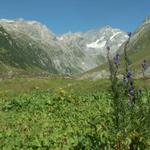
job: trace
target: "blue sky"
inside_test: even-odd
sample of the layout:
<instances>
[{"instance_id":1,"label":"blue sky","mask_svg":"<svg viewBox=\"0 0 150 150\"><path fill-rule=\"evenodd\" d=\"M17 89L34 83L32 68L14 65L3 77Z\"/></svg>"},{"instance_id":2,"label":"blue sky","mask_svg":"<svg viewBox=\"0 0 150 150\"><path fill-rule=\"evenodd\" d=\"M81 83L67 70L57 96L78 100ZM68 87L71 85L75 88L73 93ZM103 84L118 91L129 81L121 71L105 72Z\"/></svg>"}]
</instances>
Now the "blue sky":
<instances>
[{"instance_id":1,"label":"blue sky","mask_svg":"<svg viewBox=\"0 0 150 150\"><path fill-rule=\"evenodd\" d=\"M12 19L21 18L32 20L36 20L41 22L47 26L51 30L55 33L60 34L70 31L73 32L82 31L86 31L90 29L102 27L106 25L109 25L113 27L119 28L125 31L134 31L138 26L150 12L150 0L0 0L0 18Z\"/></svg>"}]
</instances>

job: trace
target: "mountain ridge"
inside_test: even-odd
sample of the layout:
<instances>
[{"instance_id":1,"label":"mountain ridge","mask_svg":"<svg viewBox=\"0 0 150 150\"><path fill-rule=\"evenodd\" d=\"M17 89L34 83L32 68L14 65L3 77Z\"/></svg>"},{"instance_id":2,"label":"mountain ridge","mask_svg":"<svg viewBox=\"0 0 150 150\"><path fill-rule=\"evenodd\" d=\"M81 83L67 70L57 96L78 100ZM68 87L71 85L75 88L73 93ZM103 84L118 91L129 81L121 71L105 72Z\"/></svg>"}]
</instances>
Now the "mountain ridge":
<instances>
[{"instance_id":1,"label":"mountain ridge","mask_svg":"<svg viewBox=\"0 0 150 150\"><path fill-rule=\"evenodd\" d=\"M105 62L106 60L106 54L103 53L106 51L106 44L109 43L113 50L112 56L124 41L128 38L126 33L118 29L115 29L107 26L107 27L97 29L88 31L83 33L81 32L73 33L69 33L58 36L47 28L46 26L36 21L27 21L23 19L12 20L4 19L0 19L0 25L9 35L11 37L4 42L0 41L1 46L0 47L1 48L9 49L9 55L14 57L13 58L16 62L15 63L23 69L27 69L28 66L30 66L31 70L35 68L39 68L44 71L65 74L72 74L81 73L88 70L93 68ZM1 58L8 59L12 59L1 53ZM92 47L91 45L95 43L99 47ZM22 67L20 64L21 63L27 64ZM4 39L5 35L0 34ZM9 45L9 48L2 45ZM20 56L22 60L17 60ZM13 64L9 63L10 67ZM12 40L14 44L11 44ZM5 31L3 34L6 34ZM24 55L21 57L20 55Z\"/></svg>"},{"instance_id":2,"label":"mountain ridge","mask_svg":"<svg viewBox=\"0 0 150 150\"><path fill-rule=\"evenodd\" d=\"M130 41L127 48L127 52L128 58L130 62L129 69L133 71L134 75L135 78L139 78L142 77L141 64L145 58L146 61L147 59L148 66L149 66L150 66L150 58L149 52L150 46L150 15L146 17L146 18L141 24L132 34ZM108 67L107 63L92 69L82 74L81 78L79 79L93 79L104 78L108 78L109 74ZM123 54L124 50L124 44L123 44L118 51L118 53ZM148 67L146 71L145 74L149 79L150 76L150 68ZM122 54L121 63L120 70L124 67L123 64L123 56Z\"/></svg>"}]
</instances>

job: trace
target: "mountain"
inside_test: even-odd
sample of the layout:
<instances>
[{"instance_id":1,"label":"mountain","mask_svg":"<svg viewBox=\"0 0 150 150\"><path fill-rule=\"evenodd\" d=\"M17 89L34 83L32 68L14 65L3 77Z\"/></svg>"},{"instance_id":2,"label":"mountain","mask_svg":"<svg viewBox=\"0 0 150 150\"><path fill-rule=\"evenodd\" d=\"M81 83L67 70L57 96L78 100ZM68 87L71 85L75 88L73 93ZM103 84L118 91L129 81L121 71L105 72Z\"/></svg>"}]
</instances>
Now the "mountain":
<instances>
[{"instance_id":1,"label":"mountain","mask_svg":"<svg viewBox=\"0 0 150 150\"><path fill-rule=\"evenodd\" d=\"M84 72L106 62L106 47L108 43L112 50L112 56L120 46L126 41L128 37L126 33L118 29L115 29L109 26L102 28L97 29L82 33L68 33L58 36L51 31L44 25L36 21L28 21L23 19L9 20L5 19L1 19L0 22L0 66L1 72L15 71L22 70L20 71L40 72L44 72L65 74L72 73L72 74Z\"/></svg>"},{"instance_id":2,"label":"mountain","mask_svg":"<svg viewBox=\"0 0 150 150\"><path fill-rule=\"evenodd\" d=\"M112 51L111 50L111 55L114 55L115 53L118 49L128 38L128 37L127 33L122 31L118 29L115 29L109 26L107 26L105 27L92 30L82 33L83 32L73 33L69 32L58 37L57 38L61 43L67 45L71 50L74 46L74 48L79 48L82 52L84 55L84 59L80 64L80 68L81 66L84 71L82 72L84 72L91 69L91 68L95 68L97 66L106 62L106 48L108 44L111 47Z\"/></svg>"},{"instance_id":3,"label":"mountain","mask_svg":"<svg viewBox=\"0 0 150 150\"><path fill-rule=\"evenodd\" d=\"M129 43L127 49L127 54L130 62L130 66L129 67L134 73L135 77L141 77L142 75L141 68L141 64L145 58L145 60L147 60L149 66L150 66L150 15L148 16L147 16L140 26L133 32ZM89 71L84 73L81 78L84 79L86 78L91 79L104 78L109 76L108 67L107 63L104 64L90 70ZM123 54L124 44L122 44L118 51L120 54ZM148 67L148 68L145 73L149 78L150 74L150 67ZM120 69L124 67L123 64L123 55L122 55L121 62L122 66L121 64Z\"/></svg>"},{"instance_id":4,"label":"mountain","mask_svg":"<svg viewBox=\"0 0 150 150\"><path fill-rule=\"evenodd\" d=\"M0 29L0 61L2 65L3 63L3 71L10 71L10 67L11 67L16 70L17 69L22 69L29 70L33 68L33 66L35 70L47 70L50 72L55 72L56 74L57 70L53 67L53 63L47 55L48 54L38 47L38 42L35 41L25 34L21 33L19 34L19 38L16 31L16 33L12 33L5 29L1 26Z\"/></svg>"},{"instance_id":5,"label":"mountain","mask_svg":"<svg viewBox=\"0 0 150 150\"><path fill-rule=\"evenodd\" d=\"M64 43L65 43L69 45L73 45L82 48L84 52L94 60L96 60L97 64L104 63L102 62L106 61L106 48L108 44L111 48L112 49L111 54L114 55L117 49L128 39L128 35L124 32L118 29L115 29L109 26L107 26L102 28L88 31L89 32L81 33L69 33L62 35L59 39Z\"/></svg>"}]
</instances>

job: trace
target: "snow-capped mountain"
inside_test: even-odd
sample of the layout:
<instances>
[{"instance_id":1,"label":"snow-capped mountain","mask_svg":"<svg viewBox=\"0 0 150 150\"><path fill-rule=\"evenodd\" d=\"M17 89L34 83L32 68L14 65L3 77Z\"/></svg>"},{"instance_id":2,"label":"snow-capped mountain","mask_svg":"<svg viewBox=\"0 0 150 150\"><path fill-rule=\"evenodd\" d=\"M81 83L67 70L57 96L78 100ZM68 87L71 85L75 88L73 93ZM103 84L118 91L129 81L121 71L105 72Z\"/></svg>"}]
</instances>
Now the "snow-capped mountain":
<instances>
[{"instance_id":1,"label":"snow-capped mountain","mask_svg":"<svg viewBox=\"0 0 150 150\"><path fill-rule=\"evenodd\" d=\"M66 44L69 46L71 45L72 46L80 48L85 55L86 56L84 60L80 65L87 69L85 70L89 70L89 68L92 68L105 62L106 60L106 51L107 53L106 47L109 46L110 46L111 50L111 53L113 56L118 49L128 38L128 34L118 29L115 29L109 26L105 26L107 27L91 30L87 32L81 33L82 32L74 33L70 33L70 32L63 35L58 38L61 43ZM90 64L93 64L90 66L86 66Z\"/></svg>"},{"instance_id":2,"label":"snow-capped mountain","mask_svg":"<svg viewBox=\"0 0 150 150\"><path fill-rule=\"evenodd\" d=\"M141 78L143 77L143 73L141 69L141 65L145 59L147 61L148 67L145 71L144 73L146 78L149 78L150 76L150 15L145 18L145 19L137 29L133 32L131 36L130 41L127 47L127 53L128 59L130 63L129 67L132 72L133 72L134 78ZM99 66L83 74L82 79L95 79L93 80L100 78L109 78L110 74L107 67L103 67ZM124 43L119 49L119 53L124 55ZM121 60L120 63L125 63L124 62L124 60ZM118 77L120 76L122 78L123 75L121 73ZM121 59L124 59L124 57L121 57ZM120 66L125 65L123 64ZM120 72L122 72L121 70Z\"/></svg>"},{"instance_id":3,"label":"snow-capped mountain","mask_svg":"<svg viewBox=\"0 0 150 150\"><path fill-rule=\"evenodd\" d=\"M109 46L110 46L111 50L111 53L113 56L118 49L128 38L128 37L127 33L122 31L118 29L115 29L109 26L106 26L106 27L88 31L89 32L81 33L68 33L63 35L58 38L61 42L66 44L69 45L73 45L82 49L82 51L87 55L91 57L89 58L95 61L93 62L97 65L98 65L105 62L103 61L106 61L106 51L107 53L106 47Z\"/></svg>"},{"instance_id":4,"label":"snow-capped mountain","mask_svg":"<svg viewBox=\"0 0 150 150\"><path fill-rule=\"evenodd\" d=\"M4 63L11 66L13 64L14 67L20 67L25 68L29 66L31 67L37 67L41 69L48 70L49 72L53 72L53 69L60 73L77 73L86 71L95 67L105 62L106 60L106 46L110 46L112 55L115 53L122 44L122 43L126 41L128 37L126 33L118 29L110 28L112 27L107 26L103 28L97 29L82 33L83 32L73 33L67 33L61 36L58 36L52 32L44 25L36 21L27 21L22 19L10 20L5 19L1 19L0 24L1 28L0 49L6 49L9 55L4 55L0 57L0 58L4 57L7 59L11 59L13 63L9 61ZM6 33L9 38L6 38L4 43L3 40ZM22 63L18 58L22 58ZM31 61L27 61L29 57Z\"/></svg>"}]
</instances>

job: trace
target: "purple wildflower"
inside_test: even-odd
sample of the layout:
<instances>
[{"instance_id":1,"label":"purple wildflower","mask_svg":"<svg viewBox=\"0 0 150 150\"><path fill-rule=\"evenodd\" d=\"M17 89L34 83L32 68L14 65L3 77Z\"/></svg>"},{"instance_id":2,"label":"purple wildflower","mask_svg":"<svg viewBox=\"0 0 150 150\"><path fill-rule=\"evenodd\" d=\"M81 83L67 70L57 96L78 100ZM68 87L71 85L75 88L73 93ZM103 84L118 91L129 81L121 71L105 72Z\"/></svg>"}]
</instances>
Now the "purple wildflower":
<instances>
[{"instance_id":1,"label":"purple wildflower","mask_svg":"<svg viewBox=\"0 0 150 150\"><path fill-rule=\"evenodd\" d=\"M127 77L129 81L132 77L132 72L130 71L128 71L127 76Z\"/></svg>"},{"instance_id":2,"label":"purple wildflower","mask_svg":"<svg viewBox=\"0 0 150 150\"><path fill-rule=\"evenodd\" d=\"M114 58L114 61L117 68L118 68L120 61L120 55L117 53Z\"/></svg>"},{"instance_id":3,"label":"purple wildflower","mask_svg":"<svg viewBox=\"0 0 150 150\"><path fill-rule=\"evenodd\" d=\"M131 87L130 87L128 92L129 100L129 105L132 106L135 102L135 91L133 86L132 85L131 83Z\"/></svg>"},{"instance_id":4,"label":"purple wildflower","mask_svg":"<svg viewBox=\"0 0 150 150\"><path fill-rule=\"evenodd\" d=\"M131 86L129 89L129 95L135 96L134 95L134 87Z\"/></svg>"},{"instance_id":5,"label":"purple wildflower","mask_svg":"<svg viewBox=\"0 0 150 150\"><path fill-rule=\"evenodd\" d=\"M132 34L131 32L130 32L127 33L130 38Z\"/></svg>"},{"instance_id":6,"label":"purple wildflower","mask_svg":"<svg viewBox=\"0 0 150 150\"><path fill-rule=\"evenodd\" d=\"M145 59L141 65L143 71L145 71L147 68L148 67L147 62Z\"/></svg>"}]
</instances>

